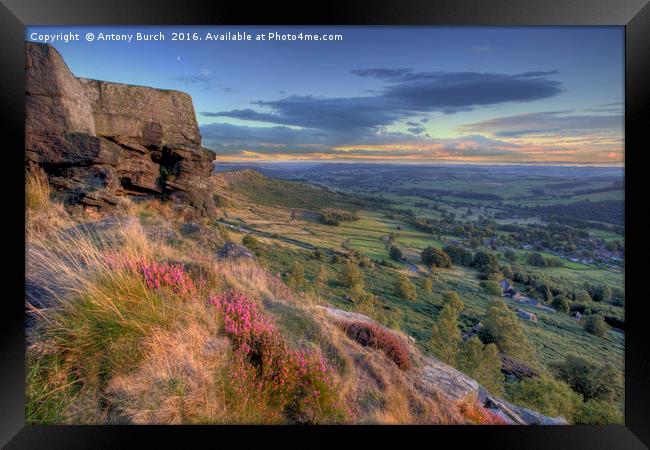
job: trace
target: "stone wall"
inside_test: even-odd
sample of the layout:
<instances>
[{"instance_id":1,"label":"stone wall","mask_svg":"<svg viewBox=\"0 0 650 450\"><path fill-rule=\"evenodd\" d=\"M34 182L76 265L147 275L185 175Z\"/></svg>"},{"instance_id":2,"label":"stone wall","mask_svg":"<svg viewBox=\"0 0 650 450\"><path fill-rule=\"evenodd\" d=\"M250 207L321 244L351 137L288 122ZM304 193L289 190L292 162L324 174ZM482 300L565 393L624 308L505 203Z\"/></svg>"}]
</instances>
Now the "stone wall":
<instances>
[{"instance_id":1,"label":"stone wall","mask_svg":"<svg viewBox=\"0 0 650 450\"><path fill-rule=\"evenodd\" d=\"M207 186L212 170L213 152L201 146L201 139L191 97L183 92L78 78L73 75L55 48L47 44L26 43L26 129L25 156L27 165L38 165L44 169L53 188L60 192L67 202L99 207L119 205L125 195L167 197L190 203L206 216L211 213L211 200Z\"/></svg>"}]
</instances>

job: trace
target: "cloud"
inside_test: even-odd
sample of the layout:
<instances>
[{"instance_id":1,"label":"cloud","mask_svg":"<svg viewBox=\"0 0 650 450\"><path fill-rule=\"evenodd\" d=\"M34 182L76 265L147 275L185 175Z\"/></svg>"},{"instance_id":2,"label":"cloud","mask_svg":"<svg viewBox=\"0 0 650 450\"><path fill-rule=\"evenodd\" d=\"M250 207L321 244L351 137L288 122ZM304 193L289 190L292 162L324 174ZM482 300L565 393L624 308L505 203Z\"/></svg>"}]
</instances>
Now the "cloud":
<instances>
[{"instance_id":1,"label":"cloud","mask_svg":"<svg viewBox=\"0 0 650 450\"><path fill-rule=\"evenodd\" d=\"M408 128L408 131L413 134L418 135L423 133L427 130L423 127L419 126L416 126Z\"/></svg>"},{"instance_id":2,"label":"cloud","mask_svg":"<svg viewBox=\"0 0 650 450\"><path fill-rule=\"evenodd\" d=\"M332 145L329 134L315 130L290 128L286 126L258 127L245 126L222 123L214 123L201 126L204 145L215 150L220 157L230 158L235 157L265 159L273 159L281 157L286 159L371 158L427 160L457 158L470 158L511 155L515 159L518 147L505 141L487 138L479 135L471 135L448 139L437 139L424 135L415 137L411 134L395 132L381 132L363 137L353 144Z\"/></svg>"},{"instance_id":3,"label":"cloud","mask_svg":"<svg viewBox=\"0 0 650 450\"><path fill-rule=\"evenodd\" d=\"M258 108L240 109L200 113L205 117L226 117L282 125L324 130L347 139L357 137L390 125L400 120L410 119L413 115L437 112L448 114L471 110L479 106L491 105L509 102L527 102L554 96L562 91L561 83L546 77L557 72L529 72L513 75L470 72L416 72L412 69L398 69L377 68L352 70L353 74L367 78L374 78L383 82L384 86L371 95L354 97L287 96L275 100L251 102Z\"/></svg>"},{"instance_id":4,"label":"cloud","mask_svg":"<svg viewBox=\"0 0 650 450\"><path fill-rule=\"evenodd\" d=\"M201 86L205 89L217 88L225 92L232 92L231 88L222 85L218 77L212 73L209 69L201 69L197 74L190 74L174 77L170 77L171 80L178 81L186 85L190 85Z\"/></svg>"},{"instance_id":5,"label":"cloud","mask_svg":"<svg viewBox=\"0 0 650 450\"><path fill-rule=\"evenodd\" d=\"M566 111L547 111L496 118L480 122L463 125L458 129L463 132L470 132L489 133L498 137L519 137L531 135L543 135L566 136L583 135L588 132L595 133L619 134L622 139L623 131L623 115L582 115L570 114Z\"/></svg>"}]
</instances>

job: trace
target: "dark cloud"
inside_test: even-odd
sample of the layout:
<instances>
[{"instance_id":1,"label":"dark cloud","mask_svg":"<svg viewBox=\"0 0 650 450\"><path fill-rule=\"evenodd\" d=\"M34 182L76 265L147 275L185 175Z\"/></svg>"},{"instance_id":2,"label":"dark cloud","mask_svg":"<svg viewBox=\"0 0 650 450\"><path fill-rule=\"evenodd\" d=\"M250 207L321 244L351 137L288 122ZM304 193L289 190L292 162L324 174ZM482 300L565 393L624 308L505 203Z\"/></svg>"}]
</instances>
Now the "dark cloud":
<instances>
[{"instance_id":1,"label":"dark cloud","mask_svg":"<svg viewBox=\"0 0 650 450\"><path fill-rule=\"evenodd\" d=\"M400 69L375 68L373 69L356 69L349 71L353 74L363 77L376 78L385 80L396 81L406 76L410 76L414 73L413 69L404 68Z\"/></svg>"},{"instance_id":2,"label":"dark cloud","mask_svg":"<svg viewBox=\"0 0 650 450\"><path fill-rule=\"evenodd\" d=\"M471 110L478 106L512 102L524 102L551 97L561 92L561 83L545 77L556 72L533 72L511 75L469 72L456 73L446 72L416 72L411 69L358 69L352 72L359 76L376 78L385 82L385 86L374 94L366 96L330 98L311 96L289 96L270 101L253 102L259 109L241 109L201 113L206 117L227 117L274 124L324 130L338 137L348 139L361 136L417 114L437 112L448 114Z\"/></svg>"},{"instance_id":3,"label":"dark cloud","mask_svg":"<svg viewBox=\"0 0 650 450\"><path fill-rule=\"evenodd\" d=\"M535 134L549 134L567 136L591 132L617 133L622 135L623 127L623 115L572 115L565 111L548 111L546 112L530 113L493 119L461 126L460 129L464 132L487 132L499 137L516 137Z\"/></svg>"},{"instance_id":4,"label":"dark cloud","mask_svg":"<svg viewBox=\"0 0 650 450\"><path fill-rule=\"evenodd\" d=\"M427 130L423 127L419 126L417 126L413 127L407 128L410 133L418 135L423 133Z\"/></svg>"}]
</instances>

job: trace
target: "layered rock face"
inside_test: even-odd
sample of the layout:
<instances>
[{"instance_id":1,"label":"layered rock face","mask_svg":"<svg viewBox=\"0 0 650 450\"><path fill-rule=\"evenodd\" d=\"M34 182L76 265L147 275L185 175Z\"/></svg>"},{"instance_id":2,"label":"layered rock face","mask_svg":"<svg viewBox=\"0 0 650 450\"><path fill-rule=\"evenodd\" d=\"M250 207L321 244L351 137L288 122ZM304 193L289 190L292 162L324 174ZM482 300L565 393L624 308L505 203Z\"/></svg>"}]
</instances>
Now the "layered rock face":
<instances>
[{"instance_id":1,"label":"layered rock face","mask_svg":"<svg viewBox=\"0 0 650 450\"><path fill-rule=\"evenodd\" d=\"M124 195L145 196L167 196L191 204L203 215L209 215L212 208L212 200L206 187L212 170L213 152L203 148L191 97L182 92L78 78L73 75L58 52L50 45L26 42L26 164L41 166L47 174L52 187L60 191L68 202L97 207L114 206L120 204Z\"/></svg>"}]
</instances>

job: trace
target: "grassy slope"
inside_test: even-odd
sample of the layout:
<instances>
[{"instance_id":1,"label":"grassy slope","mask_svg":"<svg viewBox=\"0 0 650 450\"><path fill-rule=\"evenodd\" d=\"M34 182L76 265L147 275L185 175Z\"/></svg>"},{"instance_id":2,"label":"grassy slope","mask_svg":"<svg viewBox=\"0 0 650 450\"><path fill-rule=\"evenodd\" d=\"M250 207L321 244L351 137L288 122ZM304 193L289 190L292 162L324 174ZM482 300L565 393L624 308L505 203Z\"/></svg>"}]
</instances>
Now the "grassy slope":
<instances>
[{"instance_id":1,"label":"grassy slope","mask_svg":"<svg viewBox=\"0 0 650 450\"><path fill-rule=\"evenodd\" d=\"M103 219L89 212L71 218L61 205L50 203L47 192L28 192L29 204L27 245L28 250L27 278L33 294L32 323L28 330L26 419L32 423L200 423L285 423L308 418L308 422L379 423L471 423L494 420L467 404L456 404L430 392L423 396L410 378L380 351L361 346L349 339L333 320L313 306L318 297L295 294L263 268L251 261L215 261L213 251L225 241L213 222L193 218L201 230L184 235L182 225L187 217L158 202L130 205L122 222L104 228L80 227L80 223ZM321 354L333 371L331 384L314 384L319 393L315 407L305 410L304 388L285 392L268 380L259 389L256 360L239 359L234 342L224 327L224 317L207 298L234 290L252 300L260 312L278 325L281 340L292 349ZM161 285L150 284L145 274L162 268L176 271L176 276L161 279ZM288 366L289 379L299 366Z\"/></svg>"}]
</instances>

